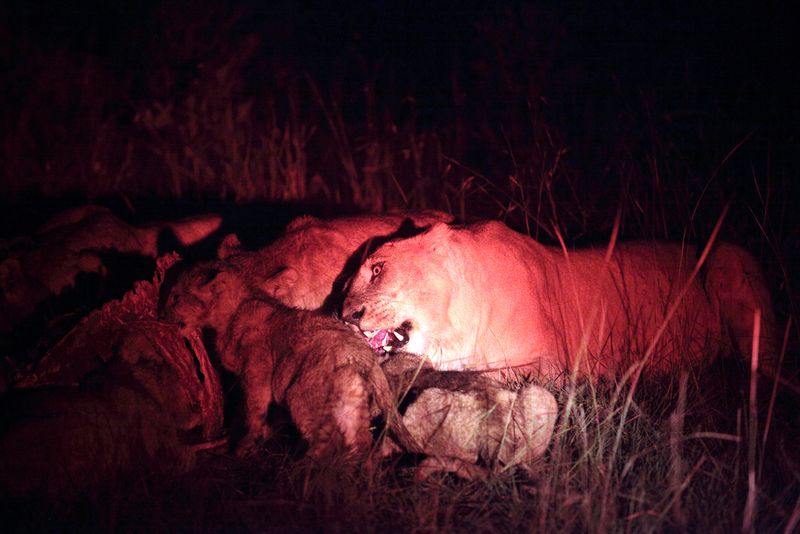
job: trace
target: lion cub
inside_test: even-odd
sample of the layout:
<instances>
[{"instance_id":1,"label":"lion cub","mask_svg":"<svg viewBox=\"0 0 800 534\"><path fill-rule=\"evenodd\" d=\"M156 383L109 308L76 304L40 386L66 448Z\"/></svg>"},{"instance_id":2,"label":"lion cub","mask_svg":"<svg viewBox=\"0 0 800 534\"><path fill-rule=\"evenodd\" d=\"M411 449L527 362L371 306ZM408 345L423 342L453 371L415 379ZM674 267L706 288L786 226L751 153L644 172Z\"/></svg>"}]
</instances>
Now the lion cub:
<instances>
[{"instance_id":1,"label":"lion cub","mask_svg":"<svg viewBox=\"0 0 800 534\"><path fill-rule=\"evenodd\" d=\"M335 320L309 311L289 309L251 288L242 274L227 262L215 261L198 265L182 274L168 296L163 313L165 319L180 323L183 329L211 328L217 332L216 348L223 367L241 376L245 396L247 433L237 447L237 455L246 455L252 452L258 440L270 436L270 430L264 418L272 401L287 408L296 427L309 444L309 455L318 458L340 447L357 454L367 453L372 445L371 421L381 412L396 439L407 449L416 450L416 445L400 421L386 377L382 372L371 349L349 328Z\"/></svg>"}]
</instances>

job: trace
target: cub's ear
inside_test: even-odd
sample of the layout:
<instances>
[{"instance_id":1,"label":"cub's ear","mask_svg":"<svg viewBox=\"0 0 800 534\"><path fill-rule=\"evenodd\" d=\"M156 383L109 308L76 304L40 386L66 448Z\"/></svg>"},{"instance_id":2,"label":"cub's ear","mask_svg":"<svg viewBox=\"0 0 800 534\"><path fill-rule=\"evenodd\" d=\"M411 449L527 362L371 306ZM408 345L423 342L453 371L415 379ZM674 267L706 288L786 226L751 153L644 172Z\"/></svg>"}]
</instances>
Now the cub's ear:
<instances>
[{"instance_id":1,"label":"cub's ear","mask_svg":"<svg viewBox=\"0 0 800 534\"><path fill-rule=\"evenodd\" d=\"M295 268L287 267L271 276L260 285L262 290L271 297L283 302L287 300L293 287L297 282L299 278L299 274Z\"/></svg>"},{"instance_id":2,"label":"cub's ear","mask_svg":"<svg viewBox=\"0 0 800 534\"><path fill-rule=\"evenodd\" d=\"M235 234L229 234L224 238L217 251L217 258L223 260L229 257L243 252L243 248L239 239Z\"/></svg>"}]
</instances>

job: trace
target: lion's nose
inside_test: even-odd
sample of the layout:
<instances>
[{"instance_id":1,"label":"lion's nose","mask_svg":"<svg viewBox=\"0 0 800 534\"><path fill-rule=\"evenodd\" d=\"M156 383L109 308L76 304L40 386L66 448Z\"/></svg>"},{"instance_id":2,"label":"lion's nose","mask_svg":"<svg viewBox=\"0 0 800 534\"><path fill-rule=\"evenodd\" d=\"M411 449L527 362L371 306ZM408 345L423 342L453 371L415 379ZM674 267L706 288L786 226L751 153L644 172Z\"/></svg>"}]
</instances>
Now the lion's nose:
<instances>
[{"instance_id":1,"label":"lion's nose","mask_svg":"<svg viewBox=\"0 0 800 534\"><path fill-rule=\"evenodd\" d=\"M353 313L346 314L343 318L345 321L354 324L358 326L360 322L365 313L365 307L363 306L358 310L351 312Z\"/></svg>"}]
</instances>

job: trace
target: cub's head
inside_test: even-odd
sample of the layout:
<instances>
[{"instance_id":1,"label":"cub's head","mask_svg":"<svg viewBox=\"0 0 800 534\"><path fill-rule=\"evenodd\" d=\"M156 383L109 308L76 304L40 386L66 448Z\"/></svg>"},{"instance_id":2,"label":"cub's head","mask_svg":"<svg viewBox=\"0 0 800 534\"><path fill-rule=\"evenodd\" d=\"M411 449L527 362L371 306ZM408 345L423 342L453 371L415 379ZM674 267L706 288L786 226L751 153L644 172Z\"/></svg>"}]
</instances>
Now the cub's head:
<instances>
[{"instance_id":1,"label":"cub's head","mask_svg":"<svg viewBox=\"0 0 800 534\"><path fill-rule=\"evenodd\" d=\"M197 329L204 328L222 329L242 302L253 295L244 277L228 264L218 261L199 263L182 273L181 273L163 301L160 316L166 321L180 324L183 334Z\"/></svg>"},{"instance_id":2,"label":"cub's head","mask_svg":"<svg viewBox=\"0 0 800 534\"><path fill-rule=\"evenodd\" d=\"M451 312L452 299L457 295L461 278L457 271L457 262L452 253L451 228L444 224L437 224L428 231L417 236L384 244L366 258L350 282L342 310L342 320L359 329L368 340L373 349L379 352L389 352L402 348L407 351L428 356L435 361L438 352L449 343L448 337L453 333Z\"/></svg>"},{"instance_id":3,"label":"cub's head","mask_svg":"<svg viewBox=\"0 0 800 534\"><path fill-rule=\"evenodd\" d=\"M288 226L285 234L261 250L253 252L244 249L235 235L228 235L218 249L218 258L245 273L254 287L288 307L304 309L316 309L320 307L331 290L331 285L348 253L348 248L343 242L342 234L328 227L327 222L306 216L295 220Z\"/></svg>"}]
</instances>

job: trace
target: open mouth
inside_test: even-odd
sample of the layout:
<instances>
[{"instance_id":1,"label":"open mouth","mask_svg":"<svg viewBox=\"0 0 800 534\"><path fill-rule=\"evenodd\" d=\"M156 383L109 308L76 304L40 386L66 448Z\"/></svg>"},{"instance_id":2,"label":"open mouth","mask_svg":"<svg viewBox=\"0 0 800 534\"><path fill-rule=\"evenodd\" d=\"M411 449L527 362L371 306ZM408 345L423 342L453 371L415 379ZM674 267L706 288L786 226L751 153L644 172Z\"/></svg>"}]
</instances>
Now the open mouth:
<instances>
[{"instance_id":1,"label":"open mouth","mask_svg":"<svg viewBox=\"0 0 800 534\"><path fill-rule=\"evenodd\" d=\"M392 329L366 330L357 329L367 340L369 345L375 352L382 353L387 353L396 352L408 343L411 327L410 321L404 321L401 326Z\"/></svg>"}]
</instances>

